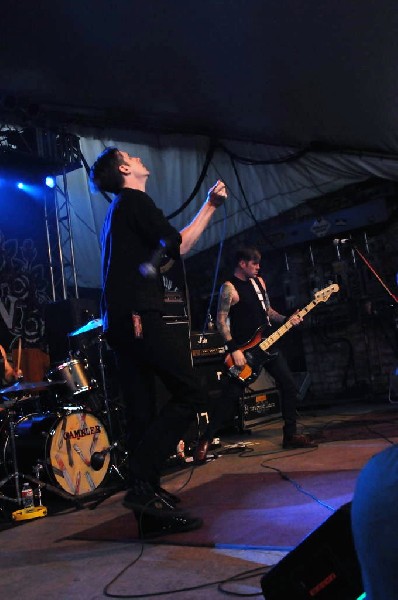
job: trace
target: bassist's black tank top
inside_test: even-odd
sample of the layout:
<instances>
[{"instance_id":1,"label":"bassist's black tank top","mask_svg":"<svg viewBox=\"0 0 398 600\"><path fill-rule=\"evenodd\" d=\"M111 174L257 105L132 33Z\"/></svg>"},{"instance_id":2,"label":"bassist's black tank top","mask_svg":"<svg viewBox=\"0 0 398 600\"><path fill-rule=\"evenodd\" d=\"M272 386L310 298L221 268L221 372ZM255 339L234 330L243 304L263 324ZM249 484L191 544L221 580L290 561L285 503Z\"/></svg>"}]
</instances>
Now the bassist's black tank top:
<instances>
[{"instance_id":1,"label":"bassist's black tank top","mask_svg":"<svg viewBox=\"0 0 398 600\"><path fill-rule=\"evenodd\" d=\"M248 341L254 334L258 327L267 323L267 316L258 297L251 281L244 281L234 276L229 279L236 289L239 295L239 302L231 307L229 313L231 334L234 340L240 345ZM259 287L267 302L268 299L265 291L257 279Z\"/></svg>"}]
</instances>

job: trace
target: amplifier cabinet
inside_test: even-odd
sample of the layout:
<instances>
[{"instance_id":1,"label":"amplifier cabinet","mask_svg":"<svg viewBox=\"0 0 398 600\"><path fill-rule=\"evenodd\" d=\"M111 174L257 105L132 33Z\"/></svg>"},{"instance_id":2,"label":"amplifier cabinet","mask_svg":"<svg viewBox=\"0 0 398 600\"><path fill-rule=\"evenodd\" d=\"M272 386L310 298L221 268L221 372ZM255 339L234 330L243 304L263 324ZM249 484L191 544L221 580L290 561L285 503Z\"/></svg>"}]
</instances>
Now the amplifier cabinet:
<instances>
[{"instance_id":1,"label":"amplifier cabinet","mask_svg":"<svg viewBox=\"0 0 398 600\"><path fill-rule=\"evenodd\" d=\"M239 405L239 413L238 417L239 425L239 429L243 431L276 418L280 417L280 397L278 389L266 390L256 392L253 394L245 394L240 398Z\"/></svg>"},{"instance_id":2,"label":"amplifier cabinet","mask_svg":"<svg viewBox=\"0 0 398 600\"><path fill-rule=\"evenodd\" d=\"M196 332L191 332L191 341L192 355L193 359L209 358L222 359L225 353L225 343L222 337L218 332L213 331L204 333Z\"/></svg>"},{"instance_id":3,"label":"amplifier cabinet","mask_svg":"<svg viewBox=\"0 0 398 600\"><path fill-rule=\"evenodd\" d=\"M276 388L274 379L263 369L256 381L244 389L243 393L239 400L238 428L243 431L260 424L279 417L280 415L280 395L278 389Z\"/></svg>"}]
</instances>

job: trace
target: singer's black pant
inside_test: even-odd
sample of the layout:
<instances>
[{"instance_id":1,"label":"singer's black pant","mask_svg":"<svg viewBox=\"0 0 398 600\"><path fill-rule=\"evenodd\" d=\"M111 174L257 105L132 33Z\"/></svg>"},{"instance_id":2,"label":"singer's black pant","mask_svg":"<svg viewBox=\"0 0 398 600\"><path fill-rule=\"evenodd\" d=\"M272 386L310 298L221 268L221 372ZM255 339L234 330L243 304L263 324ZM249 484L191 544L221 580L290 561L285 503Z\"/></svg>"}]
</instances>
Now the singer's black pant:
<instances>
[{"instance_id":1,"label":"singer's black pant","mask_svg":"<svg viewBox=\"0 0 398 600\"><path fill-rule=\"evenodd\" d=\"M131 478L143 479L158 486L162 468L167 458L175 452L178 442L184 435L197 414L204 409L204 400L199 383L194 374L188 348L184 348L176 341L173 329L165 323L160 313L150 311L141 313L143 335L142 339L135 339L131 328L110 337L115 352L126 413L128 446ZM159 377L171 395L170 400L158 412L157 407L154 374Z\"/></svg>"}]
</instances>

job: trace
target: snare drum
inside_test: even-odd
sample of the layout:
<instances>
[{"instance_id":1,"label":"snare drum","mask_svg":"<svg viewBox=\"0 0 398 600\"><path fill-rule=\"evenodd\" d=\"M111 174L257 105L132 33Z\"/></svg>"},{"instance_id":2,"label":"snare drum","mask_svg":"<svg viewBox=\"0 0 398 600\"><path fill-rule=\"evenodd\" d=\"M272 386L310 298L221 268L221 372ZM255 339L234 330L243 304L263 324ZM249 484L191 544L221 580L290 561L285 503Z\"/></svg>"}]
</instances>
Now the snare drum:
<instances>
[{"instance_id":1,"label":"snare drum","mask_svg":"<svg viewBox=\"0 0 398 600\"><path fill-rule=\"evenodd\" d=\"M43 464L47 478L72 496L77 496L94 491L103 481L108 471L110 460L109 452L104 452L100 461L100 469L95 462L95 470L91 465L91 456L96 452L107 451L110 445L107 433L101 421L92 414L81 411L71 412L63 414L48 413L42 414L33 414L22 418L15 424L15 440L18 470L23 473L31 474L34 466L38 463ZM5 444L3 457L6 472L10 473L13 469L9 437Z\"/></svg>"},{"instance_id":2,"label":"snare drum","mask_svg":"<svg viewBox=\"0 0 398 600\"><path fill-rule=\"evenodd\" d=\"M66 361L47 373L46 377L51 382L60 382L66 384L66 392L71 392L74 396L89 391L95 387L95 381L89 377L89 370L86 361L83 361L76 359Z\"/></svg>"}]
</instances>

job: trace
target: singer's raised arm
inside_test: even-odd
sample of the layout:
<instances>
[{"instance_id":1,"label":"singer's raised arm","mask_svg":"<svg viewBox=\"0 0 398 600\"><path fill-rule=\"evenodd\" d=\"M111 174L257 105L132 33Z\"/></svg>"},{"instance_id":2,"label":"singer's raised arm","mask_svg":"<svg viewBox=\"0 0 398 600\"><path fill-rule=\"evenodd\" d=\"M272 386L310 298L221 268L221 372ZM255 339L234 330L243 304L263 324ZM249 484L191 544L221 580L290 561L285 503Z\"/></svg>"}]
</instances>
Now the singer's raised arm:
<instances>
[{"instance_id":1,"label":"singer's raised arm","mask_svg":"<svg viewBox=\"0 0 398 600\"><path fill-rule=\"evenodd\" d=\"M227 192L225 184L219 180L209 190L206 200L199 211L191 222L184 228L180 232L182 239L180 250L181 255L187 254L195 244L208 224L217 207L221 206L227 197Z\"/></svg>"}]
</instances>

